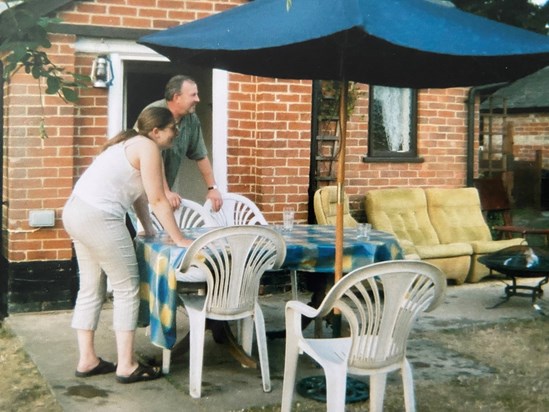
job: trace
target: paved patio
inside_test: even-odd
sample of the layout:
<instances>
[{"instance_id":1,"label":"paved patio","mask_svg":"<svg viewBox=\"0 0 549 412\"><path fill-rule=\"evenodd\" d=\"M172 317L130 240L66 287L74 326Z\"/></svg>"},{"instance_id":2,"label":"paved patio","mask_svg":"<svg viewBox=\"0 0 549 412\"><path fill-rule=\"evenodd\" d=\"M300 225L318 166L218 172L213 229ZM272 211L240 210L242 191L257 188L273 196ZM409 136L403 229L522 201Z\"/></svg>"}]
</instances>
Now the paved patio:
<instances>
[{"instance_id":1,"label":"paved patio","mask_svg":"<svg viewBox=\"0 0 549 412\"><path fill-rule=\"evenodd\" d=\"M77 412L99 409L103 411L146 411L175 409L189 411L231 411L280 403L283 375L284 339L268 340L273 391L269 393L262 392L260 370L241 368L222 345L217 344L207 334L203 378L203 398L196 400L188 396L188 355L184 354L172 359L172 370L169 375L156 381L125 385L117 384L112 374L85 379L74 378L74 369L78 358L74 331L70 327L71 312L57 312L10 315L5 322L22 341L25 349L40 370L64 410ZM489 279L476 284L449 286L445 303L433 312L420 319L415 330L441 330L475 324L503 322L514 319L527 319L541 315L532 306L529 298L515 297L495 309L486 309L500 301L504 286L501 281ZM414 368L414 380L433 379L452 379L462 373L479 374L490 373L486 368L432 343L412 337L407 355L412 362L421 361L421 365ZM290 293L277 293L260 297L269 331L283 329L284 303L291 298ZM114 337L111 328L111 309L107 308L103 314L96 340L99 355L108 360L115 360ZM139 329L137 337L137 349L140 356L146 359L161 359L161 350L151 345L145 329ZM300 377L322 374L309 359L301 358L299 366ZM178 314L178 329L180 338L187 330L185 313L181 310ZM542 309L549 314L548 299L538 301ZM540 279L525 279L520 284L534 284ZM319 410L324 410L324 404L319 403ZM301 294L302 299L307 300L307 294ZM296 394L294 400L304 399ZM312 334L312 324L307 331Z\"/></svg>"}]
</instances>

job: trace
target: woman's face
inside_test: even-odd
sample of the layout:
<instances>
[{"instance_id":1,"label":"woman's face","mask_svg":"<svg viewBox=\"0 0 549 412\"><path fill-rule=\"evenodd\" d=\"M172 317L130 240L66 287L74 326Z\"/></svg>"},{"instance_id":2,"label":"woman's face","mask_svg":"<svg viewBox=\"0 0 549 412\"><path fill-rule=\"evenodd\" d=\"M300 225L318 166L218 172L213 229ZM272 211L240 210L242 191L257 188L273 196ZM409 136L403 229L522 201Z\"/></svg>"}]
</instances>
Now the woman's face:
<instances>
[{"instance_id":1,"label":"woman's face","mask_svg":"<svg viewBox=\"0 0 549 412\"><path fill-rule=\"evenodd\" d=\"M173 124L161 129L159 128L152 129L154 130L151 133L153 138L159 147L162 149L168 148L172 146L174 140L177 135L176 126Z\"/></svg>"}]
</instances>

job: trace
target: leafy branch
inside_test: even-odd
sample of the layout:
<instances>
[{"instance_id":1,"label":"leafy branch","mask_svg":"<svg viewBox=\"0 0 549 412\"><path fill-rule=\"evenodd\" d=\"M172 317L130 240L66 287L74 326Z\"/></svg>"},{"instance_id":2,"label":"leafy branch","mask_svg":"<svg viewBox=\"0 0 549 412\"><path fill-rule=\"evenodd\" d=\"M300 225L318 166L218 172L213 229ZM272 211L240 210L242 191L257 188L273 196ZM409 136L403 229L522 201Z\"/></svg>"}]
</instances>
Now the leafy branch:
<instances>
[{"instance_id":1,"label":"leafy branch","mask_svg":"<svg viewBox=\"0 0 549 412\"><path fill-rule=\"evenodd\" d=\"M74 102L78 101L77 88L86 87L90 81L89 77L65 70L52 62L44 50L51 48L51 43L48 37L48 26L53 23L57 23L61 20L39 16L30 9L14 7L10 6L10 0L2 0L7 8L0 15L0 54L8 54L5 59L4 76L6 80L19 70L23 68L27 74L31 74L39 83L40 93L42 93L43 81L46 85L45 93L51 95L56 94L66 102ZM48 137L44 125L44 118L42 115L40 127L40 136L44 138ZM41 105L44 110L44 105L41 97Z\"/></svg>"}]
</instances>

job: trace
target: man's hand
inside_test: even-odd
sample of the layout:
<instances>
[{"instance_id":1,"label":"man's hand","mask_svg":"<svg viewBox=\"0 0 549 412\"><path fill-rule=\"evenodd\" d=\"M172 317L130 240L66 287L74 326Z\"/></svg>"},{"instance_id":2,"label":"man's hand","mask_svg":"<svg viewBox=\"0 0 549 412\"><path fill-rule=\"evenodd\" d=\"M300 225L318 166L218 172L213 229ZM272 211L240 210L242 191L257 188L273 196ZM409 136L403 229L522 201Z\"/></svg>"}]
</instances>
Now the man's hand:
<instances>
[{"instance_id":1,"label":"man's hand","mask_svg":"<svg viewBox=\"0 0 549 412\"><path fill-rule=\"evenodd\" d=\"M217 212L222 208L223 202L221 192L217 189L211 189L210 191L209 189L206 198L210 200L214 211Z\"/></svg>"},{"instance_id":2,"label":"man's hand","mask_svg":"<svg viewBox=\"0 0 549 412\"><path fill-rule=\"evenodd\" d=\"M175 210L180 207L181 203L181 198L179 194L171 191L166 191L165 193L166 197L168 200L173 209L174 210Z\"/></svg>"}]
</instances>

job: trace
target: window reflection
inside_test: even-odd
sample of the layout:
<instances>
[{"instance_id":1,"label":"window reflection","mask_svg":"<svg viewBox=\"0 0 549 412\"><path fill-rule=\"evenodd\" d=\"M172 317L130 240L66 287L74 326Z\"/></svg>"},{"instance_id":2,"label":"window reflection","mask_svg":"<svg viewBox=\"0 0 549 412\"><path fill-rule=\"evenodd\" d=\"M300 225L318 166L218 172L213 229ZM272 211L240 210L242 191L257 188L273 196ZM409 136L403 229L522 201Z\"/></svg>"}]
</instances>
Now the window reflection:
<instances>
[{"instance_id":1,"label":"window reflection","mask_svg":"<svg viewBox=\"0 0 549 412\"><path fill-rule=\"evenodd\" d=\"M370 86L368 157L417 157L416 130L417 106L417 91L413 89L408 89L379 86Z\"/></svg>"}]
</instances>

